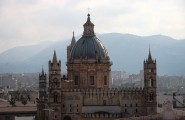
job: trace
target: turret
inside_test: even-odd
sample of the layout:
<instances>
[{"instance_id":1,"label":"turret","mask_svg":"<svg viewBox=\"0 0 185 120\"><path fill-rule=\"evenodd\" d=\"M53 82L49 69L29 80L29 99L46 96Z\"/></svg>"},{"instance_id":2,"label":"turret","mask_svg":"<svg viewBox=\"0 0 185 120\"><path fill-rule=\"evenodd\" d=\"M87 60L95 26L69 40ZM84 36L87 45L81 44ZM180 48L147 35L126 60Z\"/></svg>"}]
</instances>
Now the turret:
<instances>
[{"instance_id":1,"label":"turret","mask_svg":"<svg viewBox=\"0 0 185 120\"><path fill-rule=\"evenodd\" d=\"M60 71L61 65L61 61L59 60L58 62L56 52L54 49L53 59L49 61L49 65L48 63L49 68L49 72L50 74L55 72Z\"/></svg>"},{"instance_id":2,"label":"turret","mask_svg":"<svg viewBox=\"0 0 185 120\"><path fill-rule=\"evenodd\" d=\"M152 57L150 50L149 48L149 50L148 59L144 60L144 87L147 88L156 88L156 60L153 60Z\"/></svg>"},{"instance_id":3,"label":"turret","mask_svg":"<svg viewBox=\"0 0 185 120\"><path fill-rule=\"evenodd\" d=\"M54 51L53 58L53 59L49 61L49 80L48 97L48 107L50 108L54 108L56 109L52 109L54 114L52 115L56 118L58 118L55 120L61 120L61 114L57 113L60 111L61 111L61 106L60 108L61 104L61 61L57 59L56 51Z\"/></svg>"},{"instance_id":4,"label":"turret","mask_svg":"<svg viewBox=\"0 0 185 120\"><path fill-rule=\"evenodd\" d=\"M147 108L147 113L148 115L152 114L156 114L157 110L156 107L157 109L157 97L156 99L157 91L157 85L156 81L157 83L156 76L157 78L156 64L156 60L153 60L152 57L150 49L149 50L148 58L145 60L144 61L144 83L145 97L145 101Z\"/></svg>"},{"instance_id":5,"label":"turret","mask_svg":"<svg viewBox=\"0 0 185 120\"><path fill-rule=\"evenodd\" d=\"M71 43L68 47L67 45L67 60L71 59L70 58L71 51L74 46L76 43L75 36L74 38L74 33L73 31L72 41L71 39Z\"/></svg>"},{"instance_id":6,"label":"turret","mask_svg":"<svg viewBox=\"0 0 185 120\"><path fill-rule=\"evenodd\" d=\"M47 91L46 86L47 88L46 74L45 75L44 70L42 67L42 71L39 75L39 99L42 100L46 97L46 93Z\"/></svg>"}]
</instances>

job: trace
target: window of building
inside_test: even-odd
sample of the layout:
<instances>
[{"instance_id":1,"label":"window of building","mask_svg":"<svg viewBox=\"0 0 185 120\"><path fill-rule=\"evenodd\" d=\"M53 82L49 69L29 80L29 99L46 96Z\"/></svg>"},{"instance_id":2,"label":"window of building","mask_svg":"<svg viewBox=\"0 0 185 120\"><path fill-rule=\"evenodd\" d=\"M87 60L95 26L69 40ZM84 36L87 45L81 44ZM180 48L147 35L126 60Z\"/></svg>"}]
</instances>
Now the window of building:
<instances>
[{"instance_id":1,"label":"window of building","mask_svg":"<svg viewBox=\"0 0 185 120\"><path fill-rule=\"evenodd\" d=\"M77 111L78 113L78 108Z\"/></svg>"},{"instance_id":2,"label":"window of building","mask_svg":"<svg viewBox=\"0 0 185 120\"><path fill-rule=\"evenodd\" d=\"M136 107L138 107L137 103L136 102Z\"/></svg>"},{"instance_id":3,"label":"window of building","mask_svg":"<svg viewBox=\"0 0 185 120\"><path fill-rule=\"evenodd\" d=\"M130 107L132 107L132 104L130 104Z\"/></svg>"},{"instance_id":4,"label":"window of building","mask_svg":"<svg viewBox=\"0 0 185 120\"><path fill-rule=\"evenodd\" d=\"M103 100L103 104L105 107L106 103L106 100Z\"/></svg>"},{"instance_id":5,"label":"window of building","mask_svg":"<svg viewBox=\"0 0 185 120\"><path fill-rule=\"evenodd\" d=\"M151 92L149 98L150 101L153 101L154 97L153 92Z\"/></svg>"},{"instance_id":6,"label":"window of building","mask_svg":"<svg viewBox=\"0 0 185 120\"><path fill-rule=\"evenodd\" d=\"M71 113L71 108L70 111Z\"/></svg>"},{"instance_id":7,"label":"window of building","mask_svg":"<svg viewBox=\"0 0 185 120\"><path fill-rule=\"evenodd\" d=\"M127 109L125 109L125 114L127 111Z\"/></svg>"},{"instance_id":8,"label":"window of building","mask_svg":"<svg viewBox=\"0 0 185 120\"><path fill-rule=\"evenodd\" d=\"M70 106L71 108L71 103Z\"/></svg>"},{"instance_id":9,"label":"window of building","mask_svg":"<svg viewBox=\"0 0 185 120\"><path fill-rule=\"evenodd\" d=\"M126 107L127 107L126 103L125 106Z\"/></svg>"},{"instance_id":10,"label":"window of building","mask_svg":"<svg viewBox=\"0 0 185 120\"><path fill-rule=\"evenodd\" d=\"M64 103L63 106L64 107L65 107Z\"/></svg>"},{"instance_id":11,"label":"window of building","mask_svg":"<svg viewBox=\"0 0 185 120\"><path fill-rule=\"evenodd\" d=\"M75 85L79 85L79 78L80 77L76 76L75 75L74 80Z\"/></svg>"},{"instance_id":12,"label":"window of building","mask_svg":"<svg viewBox=\"0 0 185 120\"><path fill-rule=\"evenodd\" d=\"M135 109L136 113L138 112L137 108L136 111Z\"/></svg>"},{"instance_id":13,"label":"window of building","mask_svg":"<svg viewBox=\"0 0 185 120\"><path fill-rule=\"evenodd\" d=\"M77 106L78 108L78 103Z\"/></svg>"},{"instance_id":14,"label":"window of building","mask_svg":"<svg viewBox=\"0 0 185 120\"><path fill-rule=\"evenodd\" d=\"M54 79L53 83L53 87L57 88L56 87L58 86L58 80L56 79Z\"/></svg>"},{"instance_id":15,"label":"window of building","mask_svg":"<svg viewBox=\"0 0 185 120\"><path fill-rule=\"evenodd\" d=\"M94 76L90 76L90 85L94 85Z\"/></svg>"},{"instance_id":16,"label":"window of building","mask_svg":"<svg viewBox=\"0 0 185 120\"><path fill-rule=\"evenodd\" d=\"M104 85L107 85L107 76L104 76Z\"/></svg>"},{"instance_id":17,"label":"window of building","mask_svg":"<svg viewBox=\"0 0 185 120\"><path fill-rule=\"evenodd\" d=\"M151 77L151 87L153 87L153 79Z\"/></svg>"},{"instance_id":18,"label":"window of building","mask_svg":"<svg viewBox=\"0 0 185 120\"><path fill-rule=\"evenodd\" d=\"M54 101L54 103L57 103L58 101L58 96L56 92L53 97Z\"/></svg>"},{"instance_id":19,"label":"window of building","mask_svg":"<svg viewBox=\"0 0 185 120\"><path fill-rule=\"evenodd\" d=\"M153 87L153 79L151 78L150 77L148 83L149 81L149 87Z\"/></svg>"}]
</instances>

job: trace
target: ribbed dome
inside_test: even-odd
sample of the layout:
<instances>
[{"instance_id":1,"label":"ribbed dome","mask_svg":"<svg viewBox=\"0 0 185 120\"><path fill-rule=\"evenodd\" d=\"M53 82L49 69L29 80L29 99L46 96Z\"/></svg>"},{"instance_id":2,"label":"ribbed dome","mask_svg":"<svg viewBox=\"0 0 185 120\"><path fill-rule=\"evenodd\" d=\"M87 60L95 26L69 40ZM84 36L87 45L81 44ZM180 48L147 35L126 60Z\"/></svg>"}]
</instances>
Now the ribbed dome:
<instances>
[{"instance_id":1,"label":"ribbed dome","mask_svg":"<svg viewBox=\"0 0 185 120\"><path fill-rule=\"evenodd\" d=\"M100 60L108 58L107 52L106 48L105 48L100 40L95 36L82 36L77 42L73 48L71 52L71 59L78 59L82 58L91 59L95 59Z\"/></svg>"},{"instance_id":2,"label":"ribbed dome","mask_svg":"<svg viewBox=\"0 0 185 120\"><path fill-rule=\"evenodd\" d=\"M70 54L69 61L73 63L109 63L109 59L106 48L104 46L101 41L97 38L94 32L94 24L91 22L90 18L90 14L88 14L87 20L85 24L83 25L84 29L82 37L76 42L69 54Z\"/></svg>"}]
</instances>

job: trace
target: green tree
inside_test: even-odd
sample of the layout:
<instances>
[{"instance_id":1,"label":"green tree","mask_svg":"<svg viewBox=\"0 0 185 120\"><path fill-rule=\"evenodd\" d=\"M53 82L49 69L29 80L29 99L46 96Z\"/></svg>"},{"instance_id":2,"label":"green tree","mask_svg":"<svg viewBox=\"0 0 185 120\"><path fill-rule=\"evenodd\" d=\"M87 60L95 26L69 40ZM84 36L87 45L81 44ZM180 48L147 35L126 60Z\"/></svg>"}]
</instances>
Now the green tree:
<instances>
[{"instance_id":1,"label":"green tree","mask_svg":"<svg viewBox=\"0 0 185 120\"><path fill-rule=\"evenodd\" d=\"M27 103L27 99L23 97L21 100L22 104L25 106Z\"/></svg>"},{"instance_id":2,"label":"green tree","mask_svg":"<svg viewBox=\"0 0 185 120\"><path fill-rule=\"evenodd\" d=\"M16 102L14 98L12 98L9 100L9 104L13 107L14 107Z\"/></svg>"}]
</instances>

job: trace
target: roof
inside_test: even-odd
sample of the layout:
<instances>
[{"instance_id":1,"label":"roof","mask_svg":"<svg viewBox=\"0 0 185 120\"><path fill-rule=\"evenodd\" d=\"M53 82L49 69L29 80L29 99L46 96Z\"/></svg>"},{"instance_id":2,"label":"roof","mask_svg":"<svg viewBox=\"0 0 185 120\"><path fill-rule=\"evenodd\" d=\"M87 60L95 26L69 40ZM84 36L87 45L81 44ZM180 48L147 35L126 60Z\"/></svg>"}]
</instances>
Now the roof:
<instances>
[{"instance_id":1,"label":"roof","mask_svg":"<svg viewBox=\"0 0 185 120\"><path fill-rule=\"evenodd\" d=\"M88 16L86 23L84 25L84 31L82 37L76 42L71 51L70 56L70 60L74 61L77 60L85 59L86 61L90 60L92 64L92 61L96 62L101 63L101 61L105 61L109 62L109 59L107 51L105 47L101 41L97 38L94 32L94 25L91 21L90 18L90 14L86 15Z\"/></svg>"},{"instance_id":2,"label":"roof","mask_svg":"<svg viewBox=\"0 0 185 120\"><path fill-rule=\"evenodd\" d=\"M104 59L108 57L107 51L102 42L95 36L82 36L77 42L73 48L71 54L71 59L78 59L82 58L91 59L97 59L99 60Z\"/></svg>"}]
</instances>

